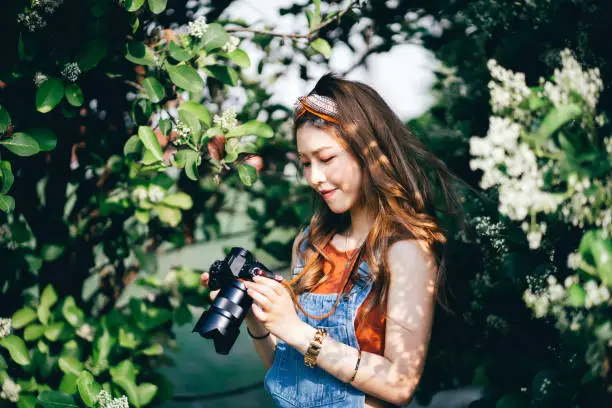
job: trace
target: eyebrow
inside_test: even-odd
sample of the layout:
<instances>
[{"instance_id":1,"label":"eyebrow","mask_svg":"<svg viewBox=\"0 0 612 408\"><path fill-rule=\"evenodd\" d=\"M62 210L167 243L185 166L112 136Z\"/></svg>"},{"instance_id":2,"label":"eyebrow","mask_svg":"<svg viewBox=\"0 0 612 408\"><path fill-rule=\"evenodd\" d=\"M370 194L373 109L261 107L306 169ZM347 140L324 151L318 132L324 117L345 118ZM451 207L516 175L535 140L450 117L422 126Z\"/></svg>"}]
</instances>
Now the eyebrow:
<instances>
[{"instance_id":1,"label":"eyebrow","mask_svg":"<svg viewBox=\"0 0 612 408\"><path fill-rule=\"evenodd\" d=\"M312 154L316 154L322 151L323 150L330 149L334 147L332 146L323 146L313 151ZM298 157L302 157L304 154L300 152L298 152Z\"/></svg>"}]
</instances>

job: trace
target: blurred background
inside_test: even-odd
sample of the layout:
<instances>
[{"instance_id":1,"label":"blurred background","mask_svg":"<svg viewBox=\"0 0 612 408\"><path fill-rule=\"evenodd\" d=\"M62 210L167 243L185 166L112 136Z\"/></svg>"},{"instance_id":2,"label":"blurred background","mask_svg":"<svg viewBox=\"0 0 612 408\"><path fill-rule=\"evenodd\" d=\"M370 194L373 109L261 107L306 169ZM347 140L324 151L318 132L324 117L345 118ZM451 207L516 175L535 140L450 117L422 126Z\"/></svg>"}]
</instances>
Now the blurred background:
<instances>
[{"instance_id":1,"label":"blurred background","mask_svg":"<svg viewBox=\"0 0 612 408\"><path fill-rule=\"evenodd\" d=\"M612 209L610 91L612 49L609 45L611 4L603 0L360 0L327 1L243 0L5 0L0 7L0 29L4 41L0 72L0 407L109 407L113 403L141 407L266 407L274 405L261 386L265 371L244 332L228 356L216 355L212 343L191 332L195 322L209 305L208 292L199 283L199 274L237 245L248 249L270 269L287 275L293 238L311 219L313 197L301 176L292 133L292 104L310 90L322 74L330 71L374 86L419 138L474 190L462 189L466 226L452 216L438 214L449 234L449 309L438 309L425 371L411 407L602 407L612 405L611 363Z\"/></svg>"}]
</instances>

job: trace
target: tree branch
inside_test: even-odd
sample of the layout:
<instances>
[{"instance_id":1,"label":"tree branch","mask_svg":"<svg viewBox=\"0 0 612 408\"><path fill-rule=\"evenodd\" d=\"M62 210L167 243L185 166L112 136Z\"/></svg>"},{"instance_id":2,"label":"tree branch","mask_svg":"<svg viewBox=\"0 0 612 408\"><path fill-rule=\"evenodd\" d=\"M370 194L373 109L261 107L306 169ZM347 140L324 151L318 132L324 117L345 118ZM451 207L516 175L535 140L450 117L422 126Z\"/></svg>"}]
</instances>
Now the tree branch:
<instances>
[{"instance_id":1,"label":"tree branch","mask_svg":"<svg viewBox=\"0 0 612 408\"><path fill-rule=\"evenodd\" d=\"M360 2L357 0L353 0L348 6L333 17L322 22L307 33L303 34L297 33L285 33L260 29L255 29L243 27L230 27L225 30L228 32L251 32L257 34L295 39L294 40L302 38L310 40L323 28L335 21L340 22L341 18Z\"/></svg>"}]
</instances>

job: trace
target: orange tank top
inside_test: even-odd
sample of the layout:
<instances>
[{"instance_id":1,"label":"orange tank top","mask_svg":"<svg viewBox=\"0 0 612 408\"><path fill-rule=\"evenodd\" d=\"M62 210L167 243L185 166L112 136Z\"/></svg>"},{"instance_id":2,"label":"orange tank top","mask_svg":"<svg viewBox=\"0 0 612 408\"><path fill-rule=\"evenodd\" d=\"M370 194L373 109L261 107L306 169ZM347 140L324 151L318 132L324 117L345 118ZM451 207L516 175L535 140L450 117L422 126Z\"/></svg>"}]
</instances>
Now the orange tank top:
<instances>
[{"instance_id":1,"label":"orange tank top","mask_svg":"<svg viewBox=\"0 0 612 408\"><path fill-rule=\"evenodd\" d=\"M364 318L363 322L359 324L365 311L365 307L373 296L371 291L358 310L354 324L355 324L356 337L361 350L380 355L384 354L385 332L386 326L384 317L375 306ZM312 291L312 293L323 294L331 294L340 292L350 270L350 268L346 268L347 258L351 259L357 249L345 252L339 250L330 243L324 249L324 253L328 256L331 262L324 262L324 273L330 277L324 282Z\"/></svg>"}]
</instances>

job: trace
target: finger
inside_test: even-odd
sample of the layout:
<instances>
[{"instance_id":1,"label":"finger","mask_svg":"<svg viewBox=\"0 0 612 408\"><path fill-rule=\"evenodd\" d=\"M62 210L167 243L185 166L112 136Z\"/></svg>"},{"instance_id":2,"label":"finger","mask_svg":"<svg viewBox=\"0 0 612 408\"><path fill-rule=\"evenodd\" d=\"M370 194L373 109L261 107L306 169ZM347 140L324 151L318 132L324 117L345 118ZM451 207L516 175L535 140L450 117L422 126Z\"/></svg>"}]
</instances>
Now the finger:
<instances>
[{"instance_id":1,"label":"finger","mask_svg":"<svg viewBox=\"0 0 612 408\"><path fill-rule=\"evenodd\" d=\"M248 288L256 291L262 294L268 298L272 301L278 296L278 293L267 283L260 282L254 283L256 282L250 282L247 287ZM265 279L269 281L270 281L270 279L264 278Z\"/></svg>"},{"instance_id":2,"label":"finger","mask_svg":"<svg viewBox=\"0 0 612 408\"><path fill-rule=\"evenodd\" d=\"M263 277L255 276L253 279L256 283L264 285L268 287L278 295L281 295L285 289L284 285L280 283L283 279L281 275L275 275L274 279Z\"/></svg>"},{"instance_id":3,"label":"finger","mask_svg":"<svg viewBox=\"0 0 612 408\"><path fill-rule=\"evenodd\" d=\"M214 301L218 295L220 291L221 290L214 290L216 291L211 291L210 293L210 297L211 301Z\"/></svg>"},{"instance_id":4,"label":"finger","mask_svg":"<svg viewBox=\"0 0 612 408\"><path fill-rule=\"evenodd\" d=\"M255 303L253 303L252 308L253 315L254 315L257 320L263 323L267 322L267 314Z\"/></svg>"},{"instance_id":5,"label":"finger","mask_svg":"<svg viewBox=\"0 0 612 408\"><path fill-rule=\"evenodd\" d=\"M203 286L208 286L209 278L209 273L205 272L200 275L200 281Z\"/></svg>"},{"instance_id":6,"label":"finger","mask_svg":"<svg viewBox=\"0 0 612 408\"><path fill-rule=\"evenodd\" d=\"M259 305L263 311L269 311L272 305L272 302L265 296L257 291L252 289L248 289L247 294L252 298L255 303Z\"/></svg>"}]
</instances>

